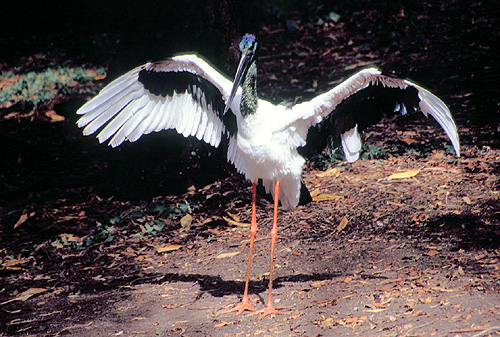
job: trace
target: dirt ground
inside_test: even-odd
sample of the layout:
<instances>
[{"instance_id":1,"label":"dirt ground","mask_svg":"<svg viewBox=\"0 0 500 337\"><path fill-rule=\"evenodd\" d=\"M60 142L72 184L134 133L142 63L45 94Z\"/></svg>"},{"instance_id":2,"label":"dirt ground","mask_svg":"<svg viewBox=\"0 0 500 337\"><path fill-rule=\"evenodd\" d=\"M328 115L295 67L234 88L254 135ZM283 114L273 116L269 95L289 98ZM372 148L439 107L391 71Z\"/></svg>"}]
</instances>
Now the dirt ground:
<instances>
[{"instance_id":1,"label":"dirt ground","mask_svg":"<svg viewBox=\"0 0 500 337\"><path fill-rule=\"evenodd\" d=\"M326 194L332 200L316 201L289 211L280 210L273 297L275 306L285 314L261 318L249 312L238 315L224 313L241 299L247 260L251 194L250 185L225 162L224 153L170 133L151 135L114 151L79 133L74 112L88 95L69 96L62 94L36 108L17 104L0 110L0 140L3 150L0 178L0 335L38 336L74 335L85 336L500 336L500 118L498 76L499 9L495 2L442 1L404 5L351 4L338 9L342 17L336 22L325 19L324 7L307 14L292 13L287 24L266 24L259 35L261 48L259 88L263 95L274 100L301 100L326 90L359 67L374 64L424 84L448 103L458 125L463 156L456 158L442 129L420 115L386 119L364 133L365 142L370 145L363 158L350 165L338 159L328 164L321 155L308 163L303 178L313 195ZM267 295L271 203L260 197L257 208L259 228L251 274L250 298L257 310L263 308ZM10 64L1 64L3 72L29 60L24 58ZM412 171L409 178L389 179L392 174ZM103 86L101 80L83 85L81 90ZM34 54L35 63L44 61Z\"/></svg>"}]
</instances>

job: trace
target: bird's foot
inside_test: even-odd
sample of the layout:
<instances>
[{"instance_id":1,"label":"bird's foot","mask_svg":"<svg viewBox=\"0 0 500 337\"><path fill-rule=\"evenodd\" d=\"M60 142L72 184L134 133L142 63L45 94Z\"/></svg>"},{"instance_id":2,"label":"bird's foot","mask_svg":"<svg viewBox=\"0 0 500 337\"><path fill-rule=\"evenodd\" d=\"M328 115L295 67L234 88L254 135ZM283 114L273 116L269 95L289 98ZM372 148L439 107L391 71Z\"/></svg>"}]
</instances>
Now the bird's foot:
<instances>
[{"instance_id":1,"label":"bird's foot","mask_svg":"<svg viewBox=\"0 0 500 337\"><path fill-rule=\"evenodd\" d=\"M237 312L235 313L238 315L242 313L242 312L246 310L251 311L255 311L255 310L249 300L248 296L244 296L240 303L231 309L224 312L223 313Z\"/></svg>"},{"instance_id":2,"label":"bird's foot","mask_svg":"<svg viewBox=\"0 0 500 337\"><path fill-rule=\"evenodd\" d=\"M265 317L270 314L278 314L280 315L285 313L279 311L273 307L269 302L265 307L265 308L257 312L257 313L261 313L260 314L259 318L261 319Z\"/></svg>"}]
</instances>

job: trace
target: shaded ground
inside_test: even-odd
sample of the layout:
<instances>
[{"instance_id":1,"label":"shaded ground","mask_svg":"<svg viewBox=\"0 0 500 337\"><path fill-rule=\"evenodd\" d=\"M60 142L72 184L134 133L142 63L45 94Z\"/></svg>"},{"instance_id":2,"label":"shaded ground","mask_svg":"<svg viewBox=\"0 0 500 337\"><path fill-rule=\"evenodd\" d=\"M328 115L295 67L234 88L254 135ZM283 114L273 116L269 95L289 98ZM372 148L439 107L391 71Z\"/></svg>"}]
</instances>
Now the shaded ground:
<instances>
[{"instance_id":1,"label":"shaded ground","mask_svg":"<svg viewBox=\"0 0 500 337\"><path fill-rule=\"evenodd\" d=\"M334 335L389 336L494 336L500 323L500 211L498 174L500 167L498 85L498 5L494 2L472 3L458 1L432 4L392 5L351 4L294 13L280 23L266 25L260 34L260 87L263 95L276 101L304 99L329 88L357 68L373 63L424 84L446 100L457 120L463 148L462 158L454 157L443 132L419 116L383 121L364 135L371 146L364 158L350 166L338 161L336 170L322 171L329 164L319 157L305 169L305 182L312 192L339 196L332 201L315 202L281 214L277 251L274 302L286 314L261 320L257 316L222 314L241 297L248 247L248 228L239 227L250 220L250 186L223 161L224 153L171 134L156 134L114 151L97 144L94 139L82 137L74 125L74 111L102 81L85 82L73 93L60 95L35 109L19 103L1 110L0 141L3 145L0 193L1 242L0 333L4 335L175 336L330 336ZM257 308L263 307L267 284L270 204L262 198L258 205L259 232L252 272L251 299ZM32 64L21 58L16 64L2 64L3 71L23 64L27 69L58 61L35 55ZM389 180L390 174L419 169L414 178ZM342 16L338 23L325 19L332 10ZM228 223L223 217L235 220L240 226ZM346 228L339 227L344 217L348 220ZM46 113L53 110L65 120Z\"/></svg>"}]
</instances>

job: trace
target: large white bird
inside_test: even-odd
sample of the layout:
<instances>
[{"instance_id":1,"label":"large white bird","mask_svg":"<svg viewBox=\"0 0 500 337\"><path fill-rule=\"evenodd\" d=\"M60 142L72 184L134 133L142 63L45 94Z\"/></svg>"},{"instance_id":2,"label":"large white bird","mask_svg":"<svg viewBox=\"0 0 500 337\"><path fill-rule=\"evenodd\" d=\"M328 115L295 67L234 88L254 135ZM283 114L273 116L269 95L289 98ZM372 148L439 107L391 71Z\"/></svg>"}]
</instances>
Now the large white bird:
<instances>
[{"instance_id":1,"label":"large white bird","mask_svg":"<svg viewBox=\"0 0 500 337\"><path fill-rule=\"evenodd\" d=\"M268 191L274 192L274 211L271 238L269 289L269 297L265 308L260 311L262 317L272 313L281 313L272 307L271 297L273 276L273 262L274 248L277 235L277 214L278 200L285 209L297 206L302 190L301 173L305 160L297 150L306 144L309 129L323 122L329 122L340 139L347 161L353 162L358 159L361 148L360 131L366 127L370 111L363 111L349 108L350 101L361 96L387 95L391 100L396 112L403 114L419 109L425 116L432 115L443 128L453 144L456 154L460 156L460 145L456 126L448 108L440 99L427 90L411 81L382 75L380 70L372 67L359 71L332 89L310 100L291 107L273 104L257 97L257 72L256 57L257 41L254 35L246 34L239 44L242 55L234 81L229 80L201 58L195 55L180 55L163 61L148 63L134 69L115 80L101 90L99 94L80 108L77 113L83 116L78 121L78 127L84 127L83 134L88 135L100 130L97 136L100 142L108 141L114 147L127 140L132 142L137 140L143 135L167 129L175 129L185 137L193 136L217 147L225 136L228 140L227 159L253 184L252 193L253 197L248 266L244 294L241 302L231 310L240 313L246 310L254 311L248 297L248 287L254 239L257 231L256 214L256 183L260 178Z\"/></svg>"}]
</instances>

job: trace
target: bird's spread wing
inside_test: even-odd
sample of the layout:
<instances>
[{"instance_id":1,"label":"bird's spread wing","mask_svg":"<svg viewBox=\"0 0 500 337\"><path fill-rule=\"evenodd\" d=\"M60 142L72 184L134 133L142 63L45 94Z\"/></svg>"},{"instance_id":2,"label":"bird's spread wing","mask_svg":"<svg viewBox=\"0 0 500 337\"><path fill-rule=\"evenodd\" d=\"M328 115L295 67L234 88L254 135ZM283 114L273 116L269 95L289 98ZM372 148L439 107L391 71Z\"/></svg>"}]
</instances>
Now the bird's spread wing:
<instances>
[{"instance_id":1,"label":"bird's spread wing","mask_svg":"<svg viewBox=\"0 0 500 337\"><path fill-rule=\"evenodd\" d=\"M232 82L223 76L202 59L194 55L182 55L164 61L146 64L134 69L115 80L101 90L99 94L80 108L77 113L83 116L77 121L78 127L84 127L84 134L89 135L101 129L97 137L101 143L109 139L109 144L114 147L126 140L135 141L144 134L167 129L175 129L184 136L194 136L214 146L218 146L224 133L231 135L236 133L236 119L233 113L224 113L225 102L228 98L232 87Z\"/></svg>"},{"instance_id":2,"label":"bird's spread wing","mask_svg":"<svg viewBox=\"0 0 500 337\"><path fill-rule=\"evenodd\" d=\"M424 88L410 81L382 75L379 69L369 68L360 71L329 91L309 101L296 105L291 109L289 125L293 124L308 128L319 123L328 123L332 132L340 136L346 159L350 162L357 161L361 147L361 138L359 132L368 126L377 123L384 113L389 113L393 110L402 114L419 109L426 116L431 115L442 127L450 139L458 156L460 155L460 145L456 126L449 110L444 102ZM366 105L371 101L373 105Z\"/></svg>"}]
</instances>

